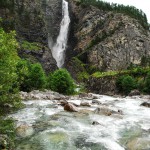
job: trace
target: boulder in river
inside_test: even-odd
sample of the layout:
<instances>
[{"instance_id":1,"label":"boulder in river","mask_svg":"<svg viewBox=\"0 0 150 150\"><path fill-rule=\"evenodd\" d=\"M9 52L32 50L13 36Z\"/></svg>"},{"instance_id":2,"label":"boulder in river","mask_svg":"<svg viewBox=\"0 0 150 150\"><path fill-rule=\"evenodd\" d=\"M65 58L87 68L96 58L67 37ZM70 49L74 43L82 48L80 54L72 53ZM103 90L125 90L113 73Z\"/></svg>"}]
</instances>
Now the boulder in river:
<instances>
[{"instance_id":1,"label":"boulder in river","mask_svg":"<svg viewBox=\"0 0 150 150\"><path fill-rule=\"evenodd\" d=\"M141 94L139 90L135 89L136 90L133 90L127 95L132 96L140 95Z\"/></svg>"},{"instance_id":2,"label":"boulder in river","mask_svg":"<svg viewBox=\"0 0 150 150\"><path fill-rule=\"evenodd\" d=\"M88 103L90 102L81 102L80 105L81 106L91 107L92 106Z\"/></svg>"},{"instance_id":3,"label":"boulder in river","mask_svg":"<svg viewBox=\"0 0 150 150\"><path fill-rule=\"evenodd\" d=\"M94 112L94 113L102 115L110 116L112 114L112 110L108 109L110 108L103 107L99 107L95 109Z\"/></svg>"},{"instance_id":4,"label":"boulder in river","mask_svg":"<svg viewBox=\"0 0 150 150\"><path fill-rule=\"evenodd\" d=\"M76 106L70 103L68 103L64 106L64 110L71 112L78 112L78 110Z\"/></svg>"},{"instance_id":5,"label":"boulder in river","mask_svg":"<svg viewBox=\"0 0 150 150\"><path fill-rule=\"evenodd\" d=\"M144 106L150 108L150 103L146 102L144 102L139 106Z\"/></svg>"},{"instance_id":6,"label":"boulder in river","mask_svg":"<svg viewBox=\"0 0 150 150\"><path fill-rule=\"evenodd\" d=\"M102 103L98 100L95 99L93 100L92 101L93 104L97 104L100 105Z\"/></svg>"},{"instance_id":7,"label":"boulder in river","mask_svg":"<svg viewBox=\"0 0 150 150\"><path fill-rule=\"evenodd\" d=\"M94 122L93 120L92 125L101 125L99 122L95 121Z\"/></svg>"}]
</instances>

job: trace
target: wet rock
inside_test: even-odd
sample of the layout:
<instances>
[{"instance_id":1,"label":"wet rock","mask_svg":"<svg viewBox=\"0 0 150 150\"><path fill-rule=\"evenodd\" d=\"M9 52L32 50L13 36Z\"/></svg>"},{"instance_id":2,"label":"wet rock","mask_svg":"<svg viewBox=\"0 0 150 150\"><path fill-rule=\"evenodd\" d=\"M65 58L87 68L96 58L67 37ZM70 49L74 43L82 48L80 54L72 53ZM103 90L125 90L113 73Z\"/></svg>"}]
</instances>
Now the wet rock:
<instances>
[{"instance_id":1,"label":"wet rock","mask_svg":"<svg viewBox=\"0 0 150 150\"><path fill-rule=\"evenodd\" d=\"M33 135L34 131L33 127L30 126L26 124L24 124L20 125L20 126L16 128L16 132L17 136L22 137L23 138L28 137L32 135Z\"/></svg>"},{"instance_id":2,"label":"wet rock","mask_svg":"<svg viewBox=\"0 0 150 150\"><path fill-rule=\"evenodd\" d=\"M123 116L118 114L112 114L111 116L117 119L123 119Z\"/></svg>"},{"instance_id":3,"label":"wet rock","mask_svg":"<svg viewBox=\"0 0 150 150\"><path fill-rule=\"evenodd\" d=\"M88 97L88 93L81 93L79 94L79 98L83 99L81 98L87 98Z\"/></svg>"},{"instance_id":4,"label":"wet rock","mask_svg":"<svg viewBox=\"0 0 150 150\"><path fill-rule=\"evenodd\" d=\"M140 95L141 94L139 90L135 89L136 90L133 90L127 95L132 96Z\"/></svg>"},{"instance_id":5,"label":"wet rock","mask_svg":"<svg viewBox=\"0 0 150 150\"><path fill-rule=\"evenodd\" d=\"M139 106L144 106L150 108L150 103L146 102L144 102Z\"/></svg>"},{"instance_id":6,"label":"wet rock","mask_svg":"<svg viewBox=\"0 0 150 150\"><path fill-rule=\"evenodd\" d=\"M77 104L75 104L77 103L69 102L72 104L77 107L81 106Z\"/></svg>"},{"instance_id":7,"label":"wet rock","mask_svg":"<svg viewBox=\"0 0 150 150\"><path fill-rule=\"evenodd\" d=\"M38 91L40 90L34 90L28 93L26 92L20 92L20 95L23 100L32 100L30 99L35 100L67 100L68 98L68 97L63 95L56 92L54 92L50 90Z\"/></svg>"},{"instance_id":8,"label":"wet rock","mask_svg":"<svg viewBox=\"0 0 150 150\"><path fill-rule=\"evenodd\" d=\"M93 111L91 110L86 109L82 109L78 111L78 114L88 115L93 113Z\"/></svg>"},{"instance_id":9,"label":"wet rock","mask_svg":"<svg viewBox=\"0 0 150 150\"><path fill-rule=\"evenodd\" d=\"M94 104L96 104L100 105L102 103L99 101L94 99L95 100L92 100L93 105Z\"/></svg>"},{"instance_id":10,"label":"wet rock","mask_svg":"<svg viewBox=\"0 0 150 150\"><path fill-rule=\"evenodd\" d=\"M127 146L128 150L149 150L150 148L150 139L146 138L142 139L143 138L136 138L132 139L132 140L128 142Z\"/></svg>"},{"instance_id":11,"label":"wet rock","mask_svg":"<svg viewBox=\"0 0 150 150\"><path fill-rule=\"evenodd\" d=\"M58 105L64 106L69 103L65 100L60 100Z\"/></svg>"},{"instance_id":12,"label":"wet rock","mask_svg":"<svg viewBox=\"0 0 150 150\"><path fill-rule=\"evenodd\" d=\"M91 107L92 106L88 103L90 102L81 102L80 105L81 106Z\"/></svg>"},{"instance_id":13,"label":"wet rock","mask_svg":"<svg viewBox=\"0 0 150 150\"><path fill-rule=\"evenodd\" d=\"M64 106L64 110L71 112L77 112L78 111L77 107L70 103L68 103Z\"/></svg>"},{"instance_id":14,"label":"wet rock","mask_svg":"<svg viewBox=\"0 0 150 150\"><path fill-rule=\"evenodd\" d=\"M94 122L93 120L92 125L101 125L99 122L95 121Z\"/></svg>"},{"instance_id":15,"label":"wet rock","mask_svg":"<svg viewBox=\"0 0 150 150\"><path fill-rule=\"evenodd\" d=\"M108 109L110 108L103 107L99 107L95 109L94 112L96 114L104 115L109 116L112 114L112 110Z\"/></svg>"}]
</instances>

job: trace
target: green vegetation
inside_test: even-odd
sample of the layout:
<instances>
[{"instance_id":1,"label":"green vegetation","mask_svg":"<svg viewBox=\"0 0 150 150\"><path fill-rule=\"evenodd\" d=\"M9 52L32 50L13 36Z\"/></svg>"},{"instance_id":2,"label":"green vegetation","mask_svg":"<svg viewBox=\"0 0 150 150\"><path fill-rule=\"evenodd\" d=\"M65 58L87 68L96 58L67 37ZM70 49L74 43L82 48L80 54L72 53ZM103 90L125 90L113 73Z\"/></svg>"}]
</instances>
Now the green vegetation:
<instances>
[{"instance_id":1,"label":"green vegetation","mask_svg":"<svg viewBox=\"0 0 150 150\"><path fill-rule=\"evenodd\" d=\"M133 68L129 70L116 71L100 72L96 72L91 75L91 77L96 78L106 78L115 79L116 81L116 85L120 93L128 94L131 90L136 89L144 93L150 93L150 69L149 67L145 67L143 68L138 66L138 67Z\"/></svg>"},{"instance_id":2,"label":"green vegetation","mask_svg":"<svg viewBox=\"0 0 150 150\"><path fill-rule=\"evenodd\" d=\"M144 84L144 92L148 93L149 95L150 93L150 70L147 74ZM143 83L142 81L141 84Z\"/></svg>"},{"instance_id":3,"label":"green vegetation","mask_svg":"<svg viewBox=\"0 0 150 150\"><path fill-rule=\"evenodd\" d=\"M136 89L137 86L136 81L133 77L128 75L126 75L118 77L116 83L117 87L119 90L119 91L124 93L127 94L131 92L131 90Z\"/></svg>"},{"instance_id":4,"label":"green vegetation","mask_svg":"<svg viewBox=\"0 0 150 150\"><path fill-rule=\"evenodd\" d=\"M100 0L99 1L95 0L80 0L81 3L83 7L85 7L89 5L92 5L97 7L102 10L107 11L113 11L119 13L123 13L130 16L130 17L134 18L139 21L139 22L145 29L149 29L149 26L146 15L145 14L145 13L138 9L133 6L126 6L118 4L113 4L115 3L110 4L109 2L100 1Z\"/></svg>"},{"instance_id":5,"label":"green vegetation","mask_svg":"<svg viewBox=\"0 0 150 150\"><path fill-rule=\"evenodd\" d=\"M32 50L36 51L37 50L41 50L41 45L39 43L33 42L32 43L27 41L22 41L20 45L21 48L25 50Z\"/></svg>"},{"instance_id":6,"label":"green vegetation","mask_svg":"<svg viewBox=\"0 0 150 150\"><path fill-rule=\"evenodd\" d=\"M34 90L41 89L45 88L46 82L46 76L44 71L41 65L42 64L37 63L33 64L26 60L20 60L17 65L17 67L18 81L20 86L20 90L25 91L29 91Z\"/></svg>"},{"instance_id":7,"label":"green vegetation","mask_svg":"<svg viewBox=\"0 0 150 150\"><path fill-rule=\"evenodd\" d=\"M79 72L77 75L78 81L82 81L81 82L85 80L88 80L89 76L90 75L86 72Z\"/></svg>"},{"instance_id":8,"label":"green vegetation","mask_svg":"<svg viewBox=\"0 0 150 150\"><path fill-rule=\"evenodd\" d=\"M15 32L13 31L9 33L4 32L2 28L0 28L0 82L0 106L3 106L5 103L12 104L14 107L19 105L20 101L19 102L18 91L18 86L17 80L18 76L16 72L16 66L19 59L18 55L17 54L17 50L16 50L18 46L17 42L15 38Z\"/></svg>"},{"instance_id":9,"label":"green vegetation","mask_svg":"<svg viewBox=\"0 0 150 150\"><path fill-rule=\"evenodd\" d=\"M4 142L3 140L2 142L2 138L1 141L5 146L5 148L9 150L9 149L13 149L14 147L15 134L14 125L14 121L12 119L8 119L4 120L1 118L0 119L0 133L3 135L7 135Z\"/></svg>"},{"instance_id":10,"label":"green vegetation","mask_svg":"<svg viewBox=\"0 0 150 150\"><path fill-rule=\"evenodd\" d=\"M42 64L37 63L35 64L31 64L30 69L29 67L29 72L27 81L26 81L28 88L27 90L30 91L36 89L43 89L45 86L46 82L46 78L45 73L41 65Z\"/></svg>"},{"instance_id":11,"label":"green vegetation","mask_svg":"<svg viewBox=\"0 0 150 150\"><path fill-rule=\"evenodd\" d=\"M7 134L10 138L14 138L15 131L14 130L14 121L12 119L8 119L4 120L0 118L0 133L3 134Z\"/></svg>"},{"instance_id":12,"label":"green vegetation","mask_svg":"<svg viewBox=\"0 0 150 150\"><path fill-rule=\"evenodd\" d=\"M74 81L67 70L65 69L58 69L60 70L56 70L53 74L50 74L48 79L49 85L48 85L50 89L51 89L57 92L64 94L71 95L69 94L74 94L75 90L75 85Z\"/></svg>"}]
</instances>

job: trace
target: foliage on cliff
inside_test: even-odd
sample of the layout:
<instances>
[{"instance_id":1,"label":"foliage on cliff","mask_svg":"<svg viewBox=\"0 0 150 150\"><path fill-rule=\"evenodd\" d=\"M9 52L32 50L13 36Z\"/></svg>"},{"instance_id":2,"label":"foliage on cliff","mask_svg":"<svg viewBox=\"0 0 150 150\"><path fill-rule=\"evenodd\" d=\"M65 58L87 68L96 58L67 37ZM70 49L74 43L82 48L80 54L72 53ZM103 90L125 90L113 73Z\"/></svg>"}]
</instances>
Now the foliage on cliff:
<instances>
[{"instance_id":1,"label":"foliage on cliff","mask_svg":"<svg viewBox=\"0 0 150 150\"><path fill-rule=\"evenodd\" d=\"M82 6L91 5L98 7L98 8L103 10L106 11L113 11L118 13L122 13L128 15L133 18L137 19L142 26L146 29L149 29L149 26L146 15L143 11L138 9L133 6L126 6L114 3L110 4L109 2L100 1L100 0L99 1L95 0L80 0L80 1L82 5Z\"/></svg>"},{"instance_id":2,"label":"foliage on cliff","mask_svg":"<svg viewBox=\"0 0 150 150\"><path fill-rule=\"evenodd\" d=\"M150 92L150 68L148 67L134 67L136 68L131 68L128 70L116 71L100 72L96 72L89 77L94 78L98 80L100 79L104 79L115 80L116 82L116 87L120 93L127 94L129 94L131 90L136 89L137 89L142 92L145 93L149 94Z\"/></svg>"}]
</instances>

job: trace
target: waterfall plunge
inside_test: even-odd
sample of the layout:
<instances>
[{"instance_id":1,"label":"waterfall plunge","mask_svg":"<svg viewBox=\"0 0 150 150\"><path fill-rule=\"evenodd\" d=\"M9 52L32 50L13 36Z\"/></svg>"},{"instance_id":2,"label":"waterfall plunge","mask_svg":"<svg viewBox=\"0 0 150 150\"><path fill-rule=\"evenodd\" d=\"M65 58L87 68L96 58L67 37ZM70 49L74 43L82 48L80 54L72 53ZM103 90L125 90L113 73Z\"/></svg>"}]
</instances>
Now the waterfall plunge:
<instances>
[{"instance_id":1,"label":"waterfall plunge","mask_svg":"<svg viewBox=\"0 0 150 150\"><path fill-rule=\"evenodd\" d=\"M62 0L62 12L63 18L60 25L60 31L56 42L52 48L52 54L57 63L57 65L60 69L63 66L65 58L65 53L67 42L67 38L68 32L70 21L68 7L68 2L67 2L64 0Z\"/></svg>"}]
</instances>

